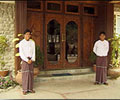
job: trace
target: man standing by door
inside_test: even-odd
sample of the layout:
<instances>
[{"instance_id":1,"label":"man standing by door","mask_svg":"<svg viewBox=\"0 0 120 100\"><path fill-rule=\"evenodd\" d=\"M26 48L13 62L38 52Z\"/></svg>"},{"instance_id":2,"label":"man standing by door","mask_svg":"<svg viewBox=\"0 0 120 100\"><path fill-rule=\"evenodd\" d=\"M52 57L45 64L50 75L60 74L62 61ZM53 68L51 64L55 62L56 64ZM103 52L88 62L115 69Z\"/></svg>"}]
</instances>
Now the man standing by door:
<instances>
[{"instance_id":1,"label":"man standing by door","mask_svg":"<svg viewBox=\"0 0 120 100\"><path fill-rule=\"evenodd\" d=\"M34 79L33 72L33 63L35 60L35 43L31 38L30 40L32 33L30 30L26 29L24 33L24 38L21 42L20 40L19 46L19 50L20 56L22 60L22 66L21 64L22 72L22 85L23 93L25 96L27 92L35 93L35 91L33 89L33 77Z\"/></svg>"},{"instance_id":2,"label":"man standing by door","mask_svg":"<svg viewBox=\"0 0 120 100\"><path fill-rule=\"evenodd\" d=\"M105 32L101 32L99 35L100 40L97 41L94 46L93 50L96 55L97 55L96 66L96 80L95 84L101 84L108 85L107 80L107 59L109 48L109 42L106 40L105 39L106 35L105 37Z\"/></svg>"}]
</instances>

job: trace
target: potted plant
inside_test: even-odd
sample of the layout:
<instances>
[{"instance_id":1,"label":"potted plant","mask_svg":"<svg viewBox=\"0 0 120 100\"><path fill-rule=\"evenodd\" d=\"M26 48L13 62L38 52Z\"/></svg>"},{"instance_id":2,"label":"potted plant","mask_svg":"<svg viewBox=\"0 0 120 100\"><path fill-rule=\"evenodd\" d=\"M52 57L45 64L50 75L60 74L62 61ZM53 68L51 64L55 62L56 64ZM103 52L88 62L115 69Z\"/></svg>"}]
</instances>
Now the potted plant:
<instances>
[{"instance_id":1,"label":"potted plant","mask_svg":"<svg viewBox=\"0 0 120 100\"><path fill-rule=\"evenodd\" d=\"M96 73L96 54L92 51L90 54L89 58L91 62L93 65L93 69Z\"/></svg>"},{"instance_id":2,"label":"potted plant","mask_svg":"<svg viewBox=\"0 0 120 100\"><path fill-rule=\"evenodd\" d=\"M111 55L111 62L110 66L108 70L108 75L112 77L110 78L115 78L115 79L119 77L120 75L120 34L116 33L114 33L113 36L113 38L108 39L111 43L112 52Z\"/></svg>"},{"instance_id":3,"label":"potted plant","mask_svg":"<svg viewBox=\"0 0 120 100\"><path fill-rule=\"evenodd\" d=\"M8 69L6 68L4 58L3 58L6 51L7 46L8 46L7 42L7 38L4 36L0 36L0 76L4 76L3 77L7 75L8 73Z\"/></svg>"},{"instance_id":4,"label":"potted plant","mask_svg":"<svg viewBox=\"0 0 120 100\"><path fill-rule=\"evenodd\" d=\"M38 75L39 73L40 68L43 66L44 62L44 58L43 54L40 49L40 46L36 45L35 48L36 52L35 50L36 55L35 53L36 56L34 64L33 62L34 66L34 75Z\"/></svg>"}]
</instances>

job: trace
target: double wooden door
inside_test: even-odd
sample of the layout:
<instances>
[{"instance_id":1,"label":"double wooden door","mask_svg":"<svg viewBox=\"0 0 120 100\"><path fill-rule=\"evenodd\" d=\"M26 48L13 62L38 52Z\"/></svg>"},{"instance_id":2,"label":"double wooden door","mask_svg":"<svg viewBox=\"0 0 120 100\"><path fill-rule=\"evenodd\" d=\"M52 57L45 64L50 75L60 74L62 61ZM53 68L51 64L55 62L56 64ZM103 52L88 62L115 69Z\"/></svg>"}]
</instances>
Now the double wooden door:
<instances>
[{"instance_id":1,"label":"double wooden door","mask_svg":"<svg viewBox=\"0 0 120 100\"><path fill-rule=\"evenodd\" d=\"M46 69L55 69L72 68L76 68L80 66L80 33L80 18L77 16L71 16L55 14L46 14L45 17L45 40L44 38L45 44L45 58L46 56L45 60L46 64L45 62Z\"/></svg>"}]
</instances>

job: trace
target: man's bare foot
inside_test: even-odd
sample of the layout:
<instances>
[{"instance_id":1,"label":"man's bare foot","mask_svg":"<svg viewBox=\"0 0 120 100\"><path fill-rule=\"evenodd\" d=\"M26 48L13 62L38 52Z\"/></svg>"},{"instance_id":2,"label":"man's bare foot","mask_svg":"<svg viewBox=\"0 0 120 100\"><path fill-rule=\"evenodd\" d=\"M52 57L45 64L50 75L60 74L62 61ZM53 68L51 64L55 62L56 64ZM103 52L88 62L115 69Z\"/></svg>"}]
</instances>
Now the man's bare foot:
<instances>
[{"instance_id":1,"label":"man's bare foot","mask_svg":"<svg viewBox=\"0 0 120 100\"><path fill-rule=\"evenodd\" d=\"M99 83L97 82L95 82L94 85L99 85Z\"/></svg>"},{"instance_id":2,"label":"man's bare foot","mask_svg":"<svg viewBox=\"0 0 120 100\"><path fill-rule=\"evenodd\" d=\"M35 91L34 90L30 90L31 93L35 93Z\"/></svg>"},{"instance_id":3,"label":"man's bare foot","mask_svg":"<svg viewBox=\"0 0 120 100\"><path fill-rule=\"evenodd\" d=\"M104 85L108 85L108 83L103 83Z\"/></svg>"},{"instance_id":4,"label":"man's bare foot","mask_svg":"<svg viewBox=\"0 0 120 100\"><path fill-rule=\"evenodd\" d=\"M23 95L26 95L28 93L24 91L23 90Z\"/></svg>"}]
</instances>

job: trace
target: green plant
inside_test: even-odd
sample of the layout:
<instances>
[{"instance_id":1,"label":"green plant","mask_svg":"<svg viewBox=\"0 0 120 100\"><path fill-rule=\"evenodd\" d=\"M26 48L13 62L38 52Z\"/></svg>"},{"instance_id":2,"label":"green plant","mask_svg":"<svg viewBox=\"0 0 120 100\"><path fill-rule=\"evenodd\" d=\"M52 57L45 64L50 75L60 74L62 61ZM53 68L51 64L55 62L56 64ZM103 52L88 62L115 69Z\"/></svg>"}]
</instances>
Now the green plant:
<instances>
[{"instance_id":1,"label":"green plant","mask_svg":"<svg viewBox=\"0 0 120 100\"><path fill-rule=\"evenodd\" d=\"M114 37L107 40L111 42L112 53L111 56L111 65L110 63L111 67L120 67L120 34L116 33L114 33L113 36Z\"/></svg>"},{"instance_id":2,"label":"green plant","mask_svg":"<svg viewBox=\"0 0 120 100\"><path fill-rule=\"evenodd\" d=\"M6 51L7 45L8 47L7 38L4 36L0 36L0 70L4 70L5 68L5 62L3 58L2 58L4 55Z\"/></svg>"},{"instance_id":3,"label":"green plant","mask_svg":"<svg viewBox=\"0 0 120 100\"><path fill-rule=\"evenodd\" d=\"M91 52L89 57L90 61L94 64L96 60L96 56L97 57L95 53L93 52Z\"/></svg>"},{"instance_id":4,"label":"green plant","mask_svg":"<svg viewBox=\"0 0 120 100\"><path fill-rule=\"evenodd\" d=\"M11 87L16 87L14 86L19 85L13 80L12 80L10 76L5 76L7 77L0 77L0 89L8 89L6 88L13 86Z\"/></svg>"},{"instance_id":5,"label":"green plant","mask_svg":"<svg viewBox=\"0 0 120 100\"><path fill-rule=\"evenodd\" d=\"M34 63L34 66L37 67L40 65L42 66L44 62L44 56L40 49L40 46L36 45L35 50L36 48L36 53L35 51L36 55L35 53L36 57L35 59L36 59Z\"/></svg>"}]
</instances>

